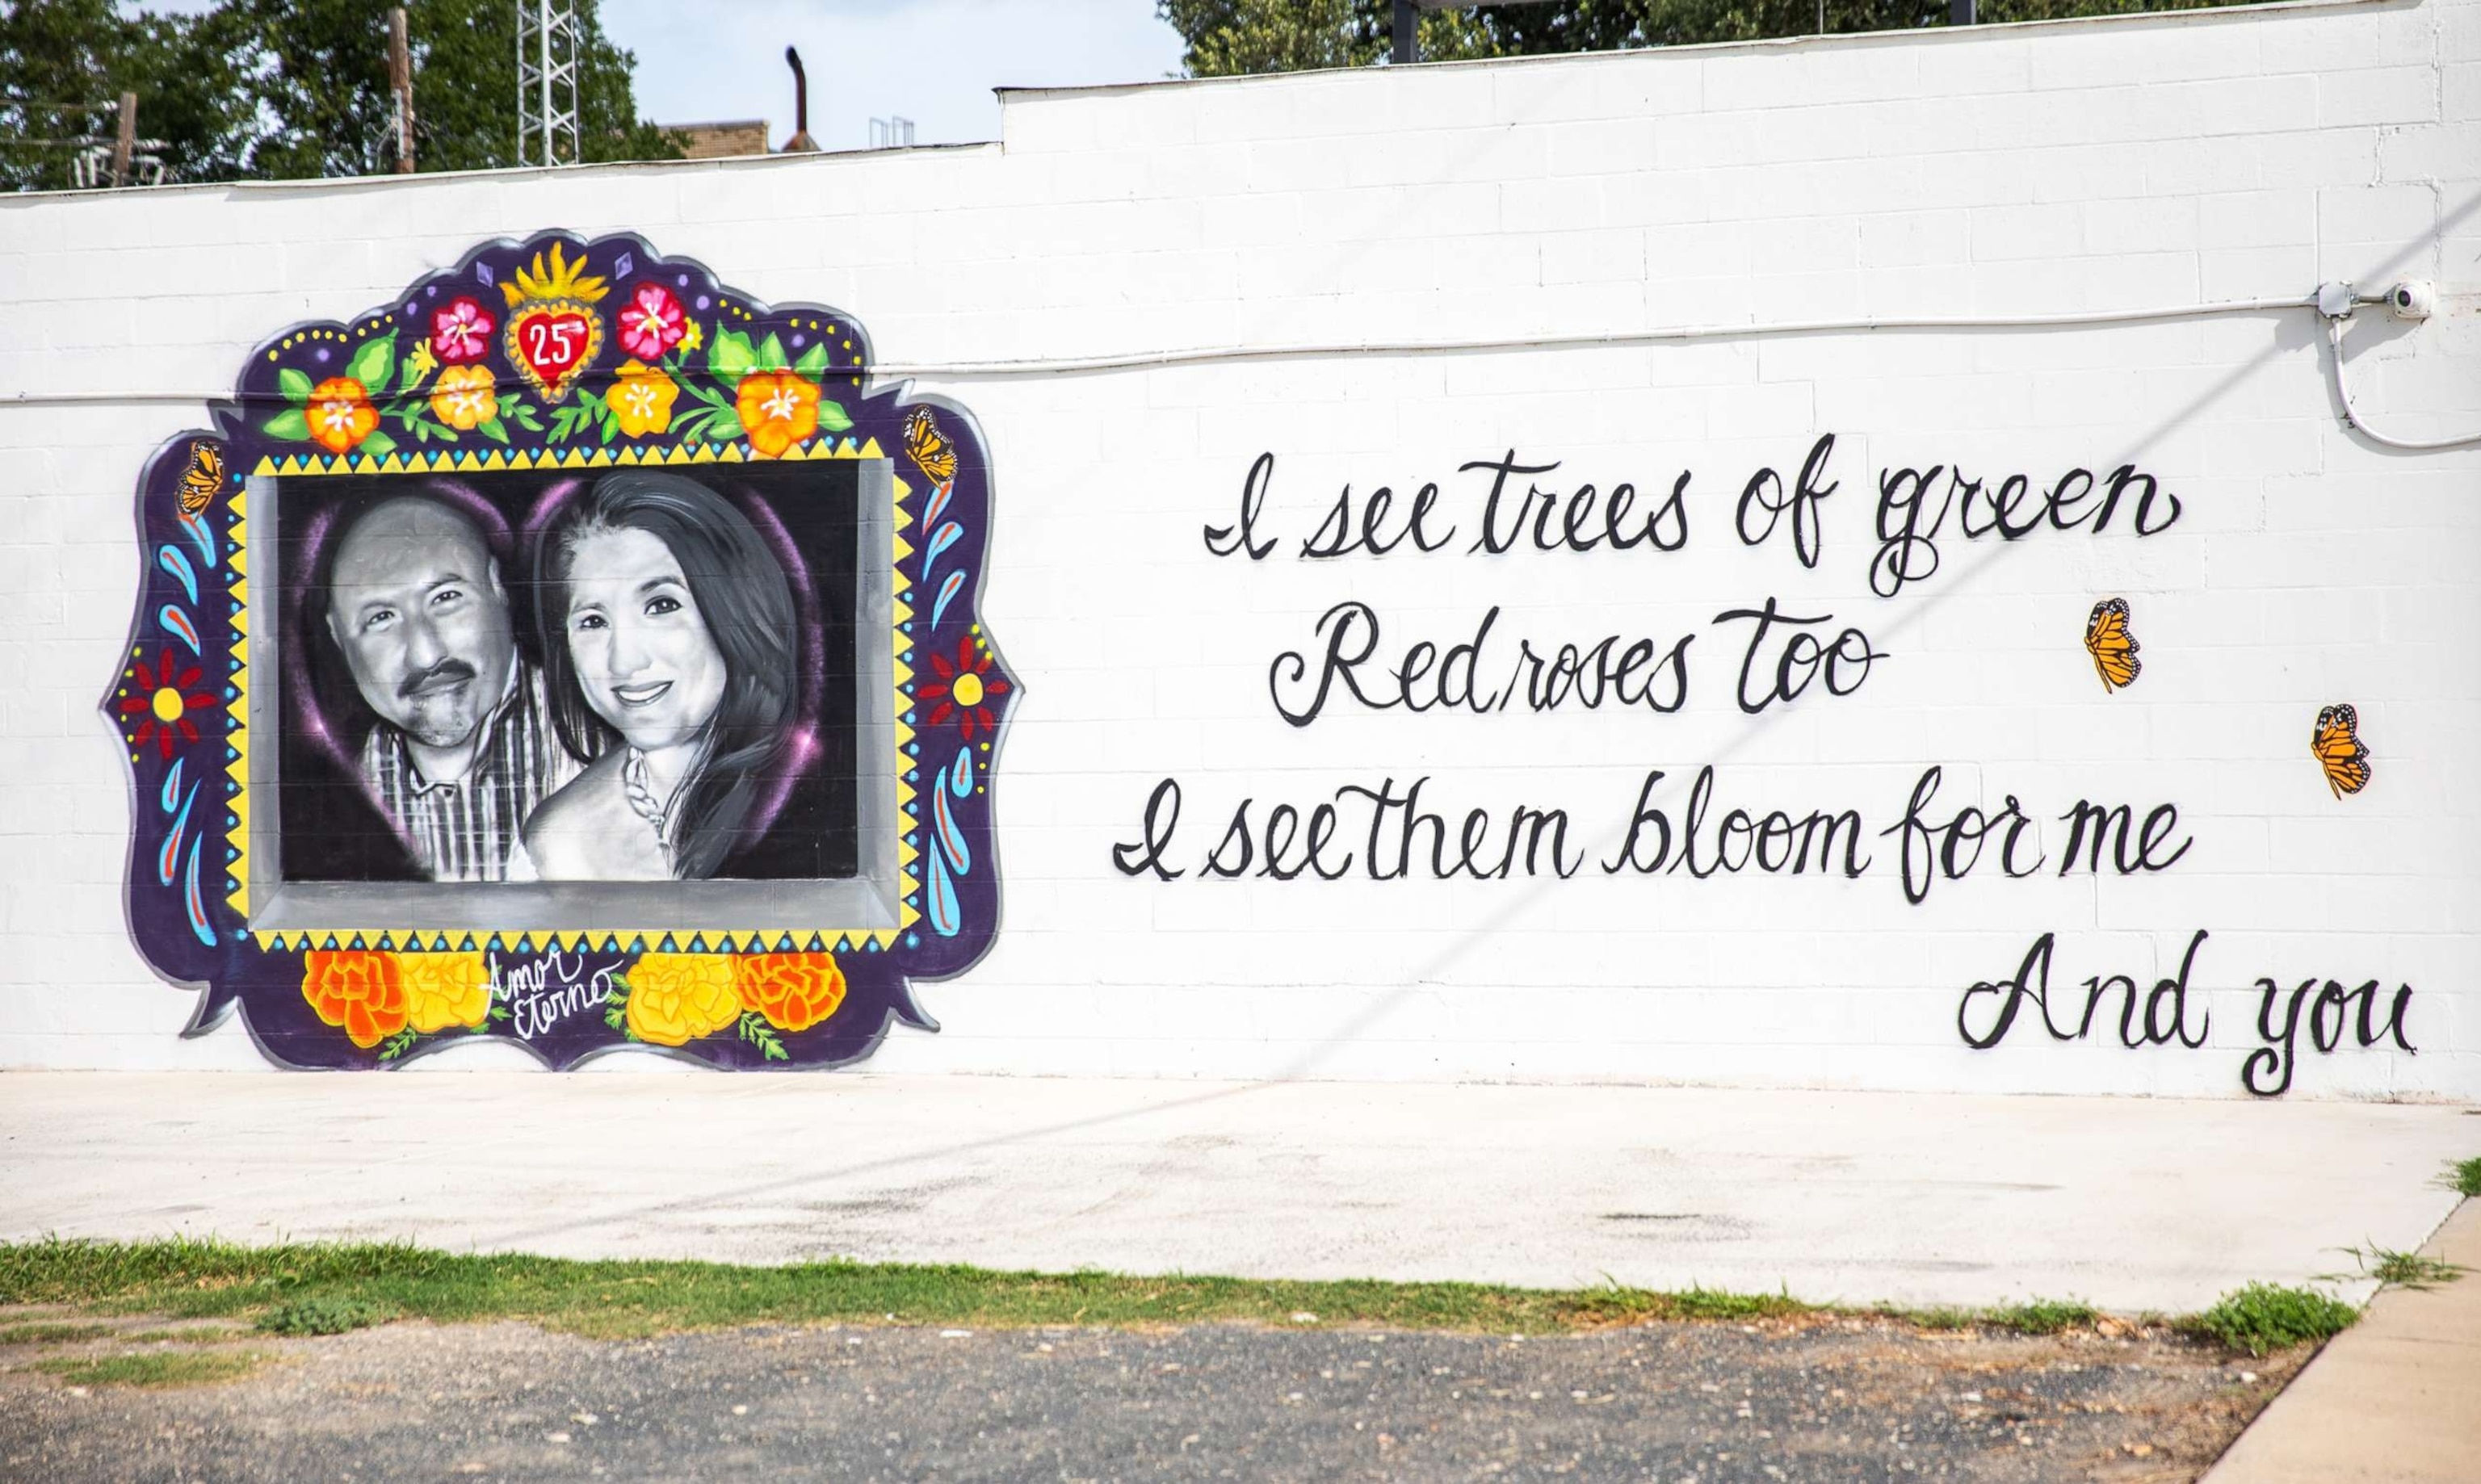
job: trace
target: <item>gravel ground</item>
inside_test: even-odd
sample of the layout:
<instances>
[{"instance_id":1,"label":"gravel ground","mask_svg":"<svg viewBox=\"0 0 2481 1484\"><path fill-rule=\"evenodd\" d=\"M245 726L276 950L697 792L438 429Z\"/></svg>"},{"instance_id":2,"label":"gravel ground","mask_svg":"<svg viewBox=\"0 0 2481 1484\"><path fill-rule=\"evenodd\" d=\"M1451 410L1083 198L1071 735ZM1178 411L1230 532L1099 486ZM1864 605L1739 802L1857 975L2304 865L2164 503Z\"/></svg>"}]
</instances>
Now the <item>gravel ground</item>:
<instances>
[{"instance_id":1,"label":"gravel ground","mask_svg":"<svg viewBox=\"0 0 2481 1484\"><path fill-rule=\"evenodd\" d=\"M1211 1326L1145 1332L1065 1329L993 1331L767 1326L627 1342L591 1341L513 1323L446 1327L407 1322L324 1340L246 1341L272 1363L238 1382L160 1390L72 1386L31 1366L39 1356L101 1357L168 1343L113 1340L0 1348L0 1479L66 1484L170 1481L668 1480L1608 1479L1669 1484L1793 1484L1823 1480L2090 1481L2153 1484L2194 1480L2307 1356L2240 1362L2157 1330L2050 1336L1922 1332L1893 1321L1812 1318L1743 1324L1666 1324L1559 1338ZM113 1320L126 1334L163 1330L162 1321ZM0 1325L46 1316L0 1311Z\"/></svg>"}]
</instances>

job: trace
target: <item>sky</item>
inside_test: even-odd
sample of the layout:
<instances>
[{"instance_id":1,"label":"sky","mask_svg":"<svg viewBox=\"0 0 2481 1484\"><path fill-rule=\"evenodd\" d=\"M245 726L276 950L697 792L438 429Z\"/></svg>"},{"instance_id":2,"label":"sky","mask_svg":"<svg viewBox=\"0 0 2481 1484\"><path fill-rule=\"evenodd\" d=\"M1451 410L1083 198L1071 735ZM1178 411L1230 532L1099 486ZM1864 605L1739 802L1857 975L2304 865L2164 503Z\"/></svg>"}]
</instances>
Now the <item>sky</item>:
<instances>
[{"instance_id":1,"label":"sky","mask_svg":"<svg viewBox=\"0 0 2481 1484\"><path fill-rule=\"evenodd\" d=\"M914 119L916 143L991 141L999 136L998 86L1057 86L1159 80L1179 70L1179 34L1156 17L1153 0L602 0L600 11L610 39L636 54L635 92L641 115L663 124L767 117L770 143L780 146L793 131L794 89L782 49L797 45L810 80L810 132L827 150L867 147L872 118L901 116Z\"/></svg>"}]
</instances>

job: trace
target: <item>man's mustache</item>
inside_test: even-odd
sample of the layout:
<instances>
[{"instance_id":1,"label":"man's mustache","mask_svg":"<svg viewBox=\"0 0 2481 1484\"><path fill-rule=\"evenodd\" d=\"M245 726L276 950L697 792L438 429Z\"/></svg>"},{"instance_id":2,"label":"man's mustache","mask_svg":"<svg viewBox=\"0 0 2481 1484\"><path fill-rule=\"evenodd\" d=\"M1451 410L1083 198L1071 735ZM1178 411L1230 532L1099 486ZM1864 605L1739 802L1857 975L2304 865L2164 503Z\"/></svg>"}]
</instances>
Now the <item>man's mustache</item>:
<instances>
[{"instance_id":1,"label":"man's mustache","mask_svg":"<svg viewBox=\"0 0 2481 1484\"><path fill-rule=\"evenodd\" d=\"M430 667L405 678L399 686L399 698L411 699L422 693L478 678L478 672L468 664L460 659L447 658Z\"/></svg>"}]
</instances>

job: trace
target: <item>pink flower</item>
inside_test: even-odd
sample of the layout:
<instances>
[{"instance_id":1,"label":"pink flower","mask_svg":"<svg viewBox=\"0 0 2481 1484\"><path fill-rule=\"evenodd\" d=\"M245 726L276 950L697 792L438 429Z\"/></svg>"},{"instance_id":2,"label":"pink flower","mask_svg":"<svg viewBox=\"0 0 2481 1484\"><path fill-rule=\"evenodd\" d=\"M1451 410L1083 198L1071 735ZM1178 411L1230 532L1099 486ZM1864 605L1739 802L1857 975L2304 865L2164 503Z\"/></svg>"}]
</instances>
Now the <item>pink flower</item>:
<instances>
[{"instance_id":1,"label":"pink flower","mask_svg":"<svg viewBox=\"0 0 2481 1484\"><path fill-rule=\"evenodd\" d=\"M487 352L489 337L497 322L475 299L460 297L433 315L432 348L441 361L454 364L481 359Z\"/></svg>"},{"instance_id":2,"label":"pink flower","mask_svg":"<svg viewBox=\"0 0 2481 1484\"><path fill-rule=\"evenodd\" d=\"M671 293L659 283L648 282L638 285L631 299L618 315L618 335L625 350L646 363L657 362L683 338L686 326L683 308Z\"/></svg>"}]
</instances>

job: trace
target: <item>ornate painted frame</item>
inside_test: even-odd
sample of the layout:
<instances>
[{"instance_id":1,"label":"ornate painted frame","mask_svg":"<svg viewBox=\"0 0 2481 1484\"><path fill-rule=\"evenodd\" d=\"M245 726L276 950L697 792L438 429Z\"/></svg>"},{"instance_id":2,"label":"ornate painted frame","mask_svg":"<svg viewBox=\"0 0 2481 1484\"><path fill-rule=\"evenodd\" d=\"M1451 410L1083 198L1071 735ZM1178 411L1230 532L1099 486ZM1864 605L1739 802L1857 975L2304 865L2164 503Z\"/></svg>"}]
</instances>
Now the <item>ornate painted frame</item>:
<instances>
[{"instance_id":1,"label":"ornate painted frame","mask_svg":"<svg viewBox=\"0 0 2481 1484\"><path fill-rule=\"evenodd\" d=\"M352 322L300 325L254 350L211 427L164 444L142 474L135 506L144 574L125 662L101 703L129 756L135 805L125 900L132 936L158 974L203 991L186 1034L205 1033L238 1006L253 1040L276 1063L304 1068L387 1068L475 1036L515 1042L555 1069L637 1043L729 1070L836 1065L869 1055L896 1020L934 1030L911 985L966 972L987 950L998 925L1000 891L991 826L997 744L1019 691L977 612L989 533L991 472L980 433L965 408L874 380L864 329L839 309L757 303L689 259L663 257L637 236L549 233L489 243ZM890 546L900 926L718 922L712 928L430 930L364 921L270 931L249 917L251 620L246 508L251 478L746 462L763 459L891 459L895 497ZM523 1014L552 991L562 1014Z\"/></svg>"}]
</instances>

